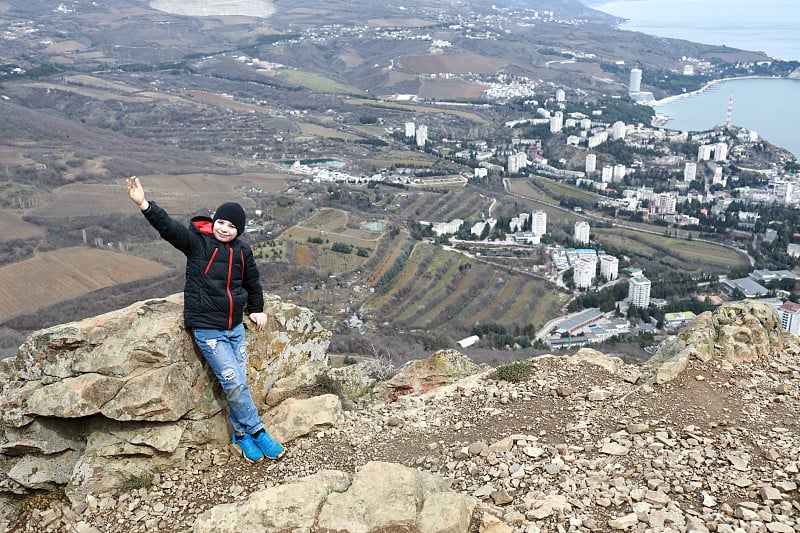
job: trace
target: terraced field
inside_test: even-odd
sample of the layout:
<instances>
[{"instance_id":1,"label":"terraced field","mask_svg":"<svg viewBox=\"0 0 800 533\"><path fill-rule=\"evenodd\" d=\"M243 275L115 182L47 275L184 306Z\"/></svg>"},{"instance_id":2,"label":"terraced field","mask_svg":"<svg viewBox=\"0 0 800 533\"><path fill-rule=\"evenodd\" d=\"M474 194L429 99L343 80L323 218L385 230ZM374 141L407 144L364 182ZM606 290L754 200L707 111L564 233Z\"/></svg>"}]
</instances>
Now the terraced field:
<instances>
[{"instance_id":1,"label":"terraced field","mask_svg":"<svg viewBox=\"0 0 800 533\"><path fill-rule=\"evenodd\" d=\"M554 315L561 304L557 295L549 289L544 289L543 281L521 274L507 272L501 267L480 262L432 244L418 243L404 267L386 287L379 289L373 297L364 303L363 309L375 320L387 320L406 328L435 329L446 325L449 331L467 335L475 323L497 322L507 326L533 324L538 327Z\"/></svg>"}]
</instances>

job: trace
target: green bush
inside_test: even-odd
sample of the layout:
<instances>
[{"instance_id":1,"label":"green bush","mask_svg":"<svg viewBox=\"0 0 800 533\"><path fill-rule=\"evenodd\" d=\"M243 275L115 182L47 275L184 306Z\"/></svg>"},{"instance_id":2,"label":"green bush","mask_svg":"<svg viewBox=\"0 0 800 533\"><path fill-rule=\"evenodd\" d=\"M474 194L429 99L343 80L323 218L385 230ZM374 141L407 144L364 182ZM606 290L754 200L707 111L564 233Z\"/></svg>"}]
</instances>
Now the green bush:
<instances>
[{"instance_id":1,"label":"green bush","mask_svg":"<svg viewBox=\"0 0 800 533\"><path fill-rule=\"evenodd\" d=\"M508 364L500 366L496 369L497 378L503 381L514 382L514 383L526 380L532 376L534 372L533 364L529 362L513 362Z\"/></svg>"}]
</instances>

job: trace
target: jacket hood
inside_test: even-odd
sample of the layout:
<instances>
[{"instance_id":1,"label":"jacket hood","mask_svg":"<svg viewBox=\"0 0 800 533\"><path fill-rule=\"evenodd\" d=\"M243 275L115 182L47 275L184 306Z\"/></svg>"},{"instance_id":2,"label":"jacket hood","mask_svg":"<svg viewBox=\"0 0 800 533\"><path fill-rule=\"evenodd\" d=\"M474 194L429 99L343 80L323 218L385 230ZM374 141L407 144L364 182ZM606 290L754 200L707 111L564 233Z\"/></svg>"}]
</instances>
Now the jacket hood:
<instances>
[{"instance_id":1,"label":"jacket hood","mask_svg":"<svg viewBox=\"0 0 800 533\"><path fill-rule=\"evenodd\" d=\"M202 234L209 235L213 235L213 223L211 218L207 216L197 216L192 218L190 224L192 229Z\"/></svg>"}]
</instances>

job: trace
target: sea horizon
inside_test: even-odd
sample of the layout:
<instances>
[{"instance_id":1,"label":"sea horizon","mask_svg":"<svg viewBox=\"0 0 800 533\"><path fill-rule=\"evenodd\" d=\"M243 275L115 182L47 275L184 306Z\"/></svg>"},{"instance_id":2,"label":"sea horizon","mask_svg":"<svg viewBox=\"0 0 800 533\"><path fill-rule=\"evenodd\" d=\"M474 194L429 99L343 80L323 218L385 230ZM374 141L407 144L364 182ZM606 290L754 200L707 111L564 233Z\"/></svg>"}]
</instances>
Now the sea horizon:
<instances>
[{"instance_id":1,"label":"sea horizon","mask_svg":"<svg viewBox=\"0 0 800 533\"><path fill-rule=\"evenodd\" d=\"M800 41L796 22L800 20L800 4L794 0L761 0L756 9L749 0L585 0L583 4L626 20L618 27L624 30L637 31L662 37L683 39L699 43L731 47L744 50L763 52L773 58L789 61L800 61Z\"/></svg>"},{"instance_id":2,"label":"sea horizon","mask_svg":"<svg viewBox=\"0 0 800 533\"><path fill-rule=\"evenodd\" d=\"M796 38L798 31L791 21L800 20L800 3L793 3L788 0L762 0L757 11L745 0L607 0L583 0L587 5L626 20L619 28L670 38L678 38L700 43L725 46L750 51L762 51L771 57L800 61L800 39ZM790 104L800 99L800 79L745 76L745 77L713 79L698 90L664 98L651 104L657 114L670 117L661 127L683 131L707 131L727 122L726 111L732 96L731 125L757 132L766 142L785 149L800 159L800 139L793 130L793 124L800 119L800 107Z\"/></svg>"}]
</instances>

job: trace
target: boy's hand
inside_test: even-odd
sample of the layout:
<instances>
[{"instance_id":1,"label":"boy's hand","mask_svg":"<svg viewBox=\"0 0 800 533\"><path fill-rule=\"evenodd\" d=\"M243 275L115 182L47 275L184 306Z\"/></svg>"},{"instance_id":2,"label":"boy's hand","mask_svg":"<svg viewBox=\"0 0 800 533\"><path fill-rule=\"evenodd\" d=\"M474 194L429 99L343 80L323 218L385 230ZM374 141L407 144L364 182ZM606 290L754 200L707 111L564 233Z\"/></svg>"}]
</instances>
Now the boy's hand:
<instances>
[{"instance_id":1,"label":"boy's hand","mask_svg":"<svg viewBox=\"0 0 800 533\"><path fill-rule=\"evenodd\" d=\"M258 331L262 331L265 329L267 322L267 315L262 312L260 313L253 313L249 314L249 319L255 324Z\"/></svg>"},{"instance_id":2,"label":"boy's hand","mask_svg":"<svg viewBox=\"0 0 800 533\"><path fill-rule=\"evenodd\" d=\"M145 198L145 193L138 177L132 175L127 182L127 188L130 199L143 211L147 210L149 206L149 202Z\"/></svg>"}]
</instances>

